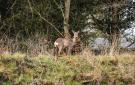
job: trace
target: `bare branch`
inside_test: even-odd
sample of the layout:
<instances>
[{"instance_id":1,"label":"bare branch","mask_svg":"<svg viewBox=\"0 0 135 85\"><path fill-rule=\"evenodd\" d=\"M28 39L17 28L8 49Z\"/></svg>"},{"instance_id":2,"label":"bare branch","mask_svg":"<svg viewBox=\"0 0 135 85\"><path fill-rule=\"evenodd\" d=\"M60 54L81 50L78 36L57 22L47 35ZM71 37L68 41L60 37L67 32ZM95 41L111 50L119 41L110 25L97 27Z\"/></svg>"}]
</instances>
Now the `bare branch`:
<instances>
[{"instance_id":1,"label":"bare branch","mask_svg":"<svg viewBox=\"0 0 135 85\"><path fill-rule=\"evenodd\" d=\"M56 1L57 0L54 0L54 3L57 5L61 12L64 19L64 12L62 8Z\"/></svg>"},{"instance_id":2,"label":"bare branch","mask_svg":"<svg viewBox=\"0 0 135 85\"><path fill-rule=\"evenodd\" d=\"M58 27L57 29L55 25L54 25L46 19L39 13L41 12L39 12L34 8L32 6L30 1L28 0L28 1L30 8L30 9L33 14L33 10L39 15L41 19L48 23L50 25L62 36L64 36L62 34L58 29Z\"/></svg>"},{"instance_id":3,"label":"bare branch","mask_svg":"<svg viewBox=\"0 0 135 85\"><path fill-rule=\"evenodd\" d=\"M46 19L43 17L42 16L36 9L34 9L40 17L42 19L48 23L50 25L62 36L64 36L62 34L58 29L58 27L57 29L55 25L54 25Z\"/></svg>"}]
</instances>

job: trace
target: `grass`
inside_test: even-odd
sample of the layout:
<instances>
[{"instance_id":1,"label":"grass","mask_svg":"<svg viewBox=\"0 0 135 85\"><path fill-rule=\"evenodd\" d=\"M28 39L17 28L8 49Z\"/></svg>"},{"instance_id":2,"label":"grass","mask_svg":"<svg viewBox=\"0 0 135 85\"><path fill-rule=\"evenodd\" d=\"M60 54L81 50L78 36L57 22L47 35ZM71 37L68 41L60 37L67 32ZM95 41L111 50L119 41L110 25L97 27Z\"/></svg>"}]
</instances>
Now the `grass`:
<instances>
[{"instance_id":1,"label":"grass","mask_svg":"<svg viewBox=\"0 0 135 85\"><path fill-rule=\"evenodd\" d=\"M1 54L0 57L0 85L135 85L135 56L132 54L127 54L119 55L114 57L102 56L94 56L90 57L80 56L60 57L57 61L52 59L47 56L28 57L24 54L18 53L14 53L16 54Z\"/></svg>"}]
</instances>

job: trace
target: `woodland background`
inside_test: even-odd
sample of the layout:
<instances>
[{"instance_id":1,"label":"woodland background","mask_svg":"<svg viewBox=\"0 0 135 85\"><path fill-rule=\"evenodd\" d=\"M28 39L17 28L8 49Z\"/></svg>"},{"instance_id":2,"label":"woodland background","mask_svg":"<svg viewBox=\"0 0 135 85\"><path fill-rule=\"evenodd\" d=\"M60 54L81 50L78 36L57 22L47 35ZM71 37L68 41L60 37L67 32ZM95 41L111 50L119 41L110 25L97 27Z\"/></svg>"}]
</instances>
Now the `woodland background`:
<instances>
[{"instance_id":1,"label":"woodland background","mask_svg":"<svg viewBox=\"0 0 135 85\"><path fill-rule=\"evenodd\" d=\"M135 85L135 58L134 54L135 36L135 0L0 0L0 84L3 85ZM81 43L83 44L83 49L80 55L76 55L59 57L57 61L53 59L52 53L53 51L53 44L55 40L59 37L72 37L72 30L77 31L79 30L80 32ZM108 41L107 45L100 46L94 50L93 45L98 37ZM128 44L124 48L120 46L121 40L124 39Z\"/></svg>"},{"instance_id":2,"label":"woodland background","mask_svg":"<svg viewBox=\"0 0 135 85\"><path fill-rule=\"evenodd\" d=\"M1 48L5 48L11 51L22 51L39 50L47 48L52 48L53 46L54 41L59 37L64 37L64 33L67 31L64 28L64 18L66 13L65 8L66 10L65 4L68 4L68 2L63 0L22 0L24 1L18 0L1 0L0 3L0 16L1 14L0 23L0 30ZM114 46L109 48L114 48L118 46L119 40L119 39L122 35L124 37L133 44L135 40L134 39L134 35L133 38L129 38L126 36L133 34L133 32L128 34L124 34L125 30L129 29L134 28L133 23L134 25L135 13L135 6L134 8L135 2L132 0L109 0L111 1L105 0L71 0L69 4L69 16L67 22L68 27L66 28L69 32L72 36L72 34L71 30L80 31L80 36L82 41L85 46L91 46L91 44L97 37L101 37L107 39L109 42L109 46Z\"/></svg>"}]
</instances>

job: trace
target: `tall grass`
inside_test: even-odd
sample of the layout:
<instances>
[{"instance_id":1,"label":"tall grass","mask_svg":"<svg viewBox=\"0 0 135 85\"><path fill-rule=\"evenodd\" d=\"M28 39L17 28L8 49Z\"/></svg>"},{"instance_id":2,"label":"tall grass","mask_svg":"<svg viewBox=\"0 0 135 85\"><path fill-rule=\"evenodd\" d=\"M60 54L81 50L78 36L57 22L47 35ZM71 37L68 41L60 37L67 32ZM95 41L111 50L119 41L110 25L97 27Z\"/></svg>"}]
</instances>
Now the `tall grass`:
<instances>
[{"instance_id":1,"label":"tall grass","mask_svg":"<svg viewBox=\"0 0 135 85\"><path fill-rule=\"evenodd\" d=\"M0 37L0 45L1 43L0 48L0 53L6 53L4 52L11 53L20 52L25 53L30 56L35 56L41 54L47 54L47 50L50 44L51 44L44 35L42 35L39 33L35 33L34 36L29 37L24 39L25 38L16 38L18 37L14 38L11 38L5 35L5 37Z\"/></svg>"},{"instance_id":2,"label":"tall grass","mask_svg":"<svg viewBox=\"0 0 135 85\"><path fill-rule=\"evenodd\" d=\"M132 54L127 54L119 55L114 57L102 56L90 56L89 54L85 55L69 56L59 57L57 61L52 59L48 56L42 55L34 57L30 57L25 54L19 53L15 53L13 54L1 54L0 57L0 85L83 85L81 84L88 85L134 85L135 83L135 67L134 69L135 63L135 56Z\"/></svg>"}]
</instances>

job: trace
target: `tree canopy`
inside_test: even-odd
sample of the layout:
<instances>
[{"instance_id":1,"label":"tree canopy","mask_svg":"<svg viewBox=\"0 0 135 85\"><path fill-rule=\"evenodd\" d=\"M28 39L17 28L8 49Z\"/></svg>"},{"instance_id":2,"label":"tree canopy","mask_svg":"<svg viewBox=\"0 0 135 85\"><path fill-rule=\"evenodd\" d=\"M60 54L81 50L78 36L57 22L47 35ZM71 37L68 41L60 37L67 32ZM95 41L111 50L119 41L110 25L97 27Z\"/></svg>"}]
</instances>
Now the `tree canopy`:
<instances>
[{"instance_id":1,"label":"tree canopy","mask_svg":"<svg viewBox=\"0 0 135 85\"><path fill-rule=\"evenodd\" d=\"M64 10L65 12L64 5L65 4L64 0L13 0L0 0L0 14L1 18L0 27L0 34L1 38L6 35L6 36L14 38L20 39L28 38L38 33L45 36L51 41L53 42L56 38L61 37L63 37L64 33L64 28L63 30L64 24L63 22L64 18ZM89 40L89 36L94 36L97 34L89 34L88 31L83 31L90 29L90 30L95 29L101 31L105 36L109 36L108 39L112 42L113 37L112 35L116 34L116 37L117 36L125 30L131 27L132 23L134 23L135 17L135 2L132 0L71 0L70 4L69 23L69 32L71 32L71 30L80 30L81 32L81 36L84 42Z\"/></svg>"}]
</instances>

